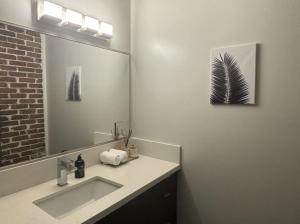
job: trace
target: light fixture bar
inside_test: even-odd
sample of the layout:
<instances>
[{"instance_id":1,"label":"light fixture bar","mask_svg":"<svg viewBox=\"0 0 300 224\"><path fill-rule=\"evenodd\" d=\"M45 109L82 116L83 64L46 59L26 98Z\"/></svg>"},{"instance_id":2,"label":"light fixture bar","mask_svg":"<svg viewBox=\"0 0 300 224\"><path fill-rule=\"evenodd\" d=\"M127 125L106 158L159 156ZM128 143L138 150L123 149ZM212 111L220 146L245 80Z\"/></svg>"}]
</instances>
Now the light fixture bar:
<instances>
[{"instance_id":1,"label":"light fixture bar","mask_svg":"<svg viewBox=\"0 0 300 224\"><path fill-rule=\"evenodd\" d=\"M64 26L69 28L77 30L78 29L82 26L83 22L83 15L80 13L76 11L70 9L66 9L64 12L64 18L60 26Z\"/></svg>"},{"instance_id":2,"label":"light fixture bar","mask_svg":"<svg viewBox=\"0 0 300 224\"><path fill-rule=\"evenodd\" d=\"M96 19L89 16L85 16L84 19L83 25L81 29L77 30L80 32L83 32L88 34L93 35L97 33L99 28L99 21Z\"/></svg>"},{"instance_id":3,"label":"light fixture bar","mask_svg":"<svg viewBox=\"0 0 300 224\"><path fill-rule=\"evenodd\" d=\"M99 37L105 38L108 39L112 38L113 34L113 26L110 24L106 22L101 22L99 28L98 32L96 36Z\"/></svg>"},{"instance_id":4,"label":"light fixture bar","mask_svg":"<svg viewBox=\"0 0 300 224\"><path fill-rule=\"evenodd\" d=\"M48 23L52 23L57 25L75 30L79 32L86 33L86 34L105 39L111 39L113 35L113 26L109 23L105 22L101 22L97 19L86 15L84 15L77 11L65 8L57 4L53 3L49 1L41 0L37 0L37 19L40 21L44 21Z\"/></svg>"},{"instance_id":5,"label":"light fixture bar","mask_svg":"<svg viewBox=\"0 0 300 224\"><path fill-rule=\"evenodd\" d=\"M38 20L47 20L47 21L52 23L56 23L56 24L62 21L63 17L63 7L57 4L47 1L39 0L38 3L38 10L37 8L38 14Z\"/></svg>"}]
</instances>

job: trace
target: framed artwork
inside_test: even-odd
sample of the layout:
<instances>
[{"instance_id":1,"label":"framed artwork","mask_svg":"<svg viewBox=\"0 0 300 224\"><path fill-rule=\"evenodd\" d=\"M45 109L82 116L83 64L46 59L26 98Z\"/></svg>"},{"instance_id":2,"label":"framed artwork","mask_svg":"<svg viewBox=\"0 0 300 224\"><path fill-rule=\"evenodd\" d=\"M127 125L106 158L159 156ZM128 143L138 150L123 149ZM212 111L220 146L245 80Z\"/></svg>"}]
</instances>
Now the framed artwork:
<instances>
[{"instance_id":1,"label":"framed artwork","mask_svg":"<svg viewBox=\"0 0 300 224\"><path fill-rule=\"evenodd\" d=\"M66 70L66 100L69 101L81 101L81 74L82 70L80 66L76 66L74 67L67 67Z\"/></svg>"},{"instance_id":2,"label":"framed artwork","mask_svg":"<svg viewBox=\"0 0 300 224\"><path fill-rule=\"evenodd\" d=\"M255 104L255 96L256 62L256 51L257 43L246 44L226 47L211 49L211 89L210 100L211 104Z\"/></svg>"}]
</instances>

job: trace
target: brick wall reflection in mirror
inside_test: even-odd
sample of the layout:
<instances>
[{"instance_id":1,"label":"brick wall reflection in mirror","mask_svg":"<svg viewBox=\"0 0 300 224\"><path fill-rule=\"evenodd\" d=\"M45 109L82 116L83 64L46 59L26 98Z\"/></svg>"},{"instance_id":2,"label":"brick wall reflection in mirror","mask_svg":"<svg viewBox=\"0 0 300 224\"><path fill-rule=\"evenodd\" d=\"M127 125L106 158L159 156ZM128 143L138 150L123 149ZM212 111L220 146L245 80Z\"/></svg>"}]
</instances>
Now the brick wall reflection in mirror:
<instances>
[{"instance_id":1,"label":"brick wall reflection in mirror","mask_svg":"<svg viewBox=\"0 0 300 224\"><path fill-rule=\"evenodd\" d=\"M44 111L43 100L41 42L41 35L37 32L2 23L0 23L0 115L1 119L0 121L1 127L0 132L1 142L0 166L9 165L41 157L46 155L45 144Z\"/></svg>"}]
</instances>

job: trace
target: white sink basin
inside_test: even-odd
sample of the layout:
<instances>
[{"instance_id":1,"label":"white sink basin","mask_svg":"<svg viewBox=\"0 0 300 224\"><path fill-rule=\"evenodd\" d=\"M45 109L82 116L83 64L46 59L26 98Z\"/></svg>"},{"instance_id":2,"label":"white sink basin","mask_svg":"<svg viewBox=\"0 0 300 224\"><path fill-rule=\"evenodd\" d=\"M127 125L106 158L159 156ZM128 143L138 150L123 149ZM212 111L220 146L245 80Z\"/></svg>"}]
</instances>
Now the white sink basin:
<instances>
[{"instance_id":1,"label":"white sink basin","mask_svg":"<svg viewBox=\"0 0 300 224\"><path fill-rule=\"evenodd\" d=\"M55 218L60 219L77 210L111 193L121 187L122 185L113 182L100 177L95 177L76 185L67 188L63 190L58 192L35 201L33 203L46 212Z\"/></svg>"}]
</instances>

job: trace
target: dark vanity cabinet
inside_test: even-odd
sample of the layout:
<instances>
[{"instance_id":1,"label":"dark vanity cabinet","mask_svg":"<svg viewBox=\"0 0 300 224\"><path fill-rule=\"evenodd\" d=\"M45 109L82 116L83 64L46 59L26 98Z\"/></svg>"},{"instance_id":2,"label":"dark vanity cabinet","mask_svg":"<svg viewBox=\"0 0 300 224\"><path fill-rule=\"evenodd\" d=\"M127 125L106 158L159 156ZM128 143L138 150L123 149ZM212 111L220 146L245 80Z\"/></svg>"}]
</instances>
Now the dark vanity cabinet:
<instances>
[{"instance_id":1,"label":"dark vanity cabinet","mask_svg":"<svg viewBox=\"0 0 300 224\"><path fill-rule=\"evenodd\" d=\"M175 173L173 175L165 179L148 190L135 198L126 204L107 216L102 219L94 224L176 224L176 216L177 186L177 177Z\"/></svg>"}]
</instances>

